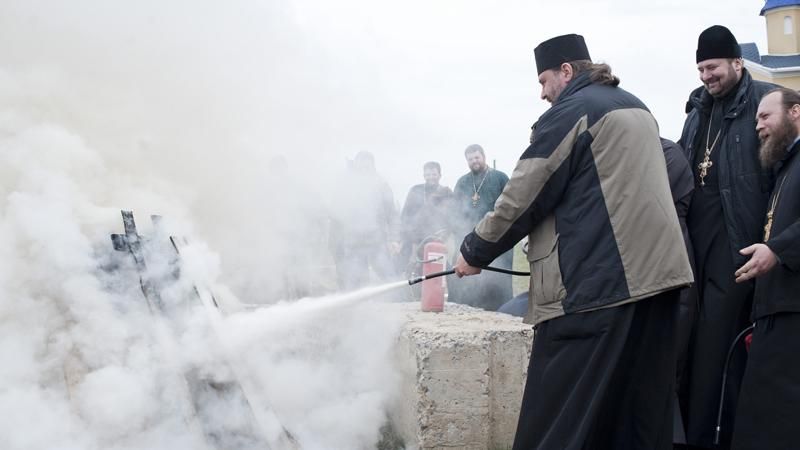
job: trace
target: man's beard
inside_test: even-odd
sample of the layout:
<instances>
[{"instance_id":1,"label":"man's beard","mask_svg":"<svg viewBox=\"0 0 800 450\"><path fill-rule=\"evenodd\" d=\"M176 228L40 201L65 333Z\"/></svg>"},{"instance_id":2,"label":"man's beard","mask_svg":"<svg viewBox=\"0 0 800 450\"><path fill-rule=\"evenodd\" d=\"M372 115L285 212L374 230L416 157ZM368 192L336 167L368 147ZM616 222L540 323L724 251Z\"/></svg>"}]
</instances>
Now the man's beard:
<instances>
[{"instance_id":1,"label":"man's beard","mask_svg":"<svg viewBox=\"0 0 800 450\"><path fill-rule=\"evenodd\" d=\"M473 174L477 175L482 173L486 170L486 166L485 165L481 165L479 166L470 166L470 168Z\"/></svg>"},{"instance_id":2,"label":"man's beard","mask_svg":"<svg viewBox=\"0 0 800 450\"><path fill-rule=\"evenodd\" d=\"M722 79L719 79L720 84L719 87L719 91L714 94L710 94L715 98L722 98L728 95L735 86L739 83L740 79L737 75L732 63L728 63L727 72L727 76L725 80L725 84L722 84ZM706 84L706 92L709 88Z\"/></svg>"},{"instance_id":3,"label":"man's beard","mask_svg":"<svg viewBox=\"0 0 800 450\"><path fill-rule=\"evenodd\" d=\"M775 131L770 137L763 141L760 147L759 157L762 167L767 168L771 168L786 155L789 146L793 143L797 136L797 131L794 125L789 119L788 115L784 115L779 125Z\"/></svg>"}]
</instances>

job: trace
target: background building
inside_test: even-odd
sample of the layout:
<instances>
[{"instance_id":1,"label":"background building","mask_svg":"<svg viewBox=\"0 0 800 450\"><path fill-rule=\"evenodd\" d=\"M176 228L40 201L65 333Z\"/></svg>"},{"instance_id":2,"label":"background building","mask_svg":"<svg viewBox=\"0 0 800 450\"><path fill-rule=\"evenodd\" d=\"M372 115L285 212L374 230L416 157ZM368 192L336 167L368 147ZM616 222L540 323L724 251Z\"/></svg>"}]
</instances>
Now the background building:
<instances>
[{"instance_id":1,"label":"background building","mask_svg":"<svg viewBox=\"0 0 800 450\"><path fill-rule=\"evenodd\" d=\"M756 43L742 43L741 47L745 65L755 79L775 83L793 89L800 89L800 34L798 34L798 21L800 21L800 1L778 0L767 0L760 13L766 20L768 45L767 54L761 55Z\"/></svg>"}]
</instances>

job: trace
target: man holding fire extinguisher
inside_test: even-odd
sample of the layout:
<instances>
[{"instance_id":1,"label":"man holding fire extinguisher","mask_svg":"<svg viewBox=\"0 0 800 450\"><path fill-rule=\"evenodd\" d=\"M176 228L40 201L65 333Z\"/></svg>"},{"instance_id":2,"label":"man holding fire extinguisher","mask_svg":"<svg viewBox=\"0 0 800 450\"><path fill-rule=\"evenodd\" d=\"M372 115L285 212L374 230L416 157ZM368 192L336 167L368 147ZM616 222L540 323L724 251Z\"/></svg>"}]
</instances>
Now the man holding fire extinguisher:
<instances>
[{"instance_id":1,"label":"man holding fire extinguisher","mask_svg":"<svg viewBox=\"0 0 800 450\"><path fill-rule=\"evenodd\" d=\"M532 317L537 330L513 449L592 448L671 449L675 364L674 323L680 289L694 280L674 206L656 121L640 99L618 87L619 81L608 65L592 63L583 37L572 33L547 40L534 49L542 98L553 104L537 122L534 141L521 156L511 178L493 208L464 239L455 269L457 276L474 275L529 234L528 258L531 266Z\"/></svg>"}]
</instances>

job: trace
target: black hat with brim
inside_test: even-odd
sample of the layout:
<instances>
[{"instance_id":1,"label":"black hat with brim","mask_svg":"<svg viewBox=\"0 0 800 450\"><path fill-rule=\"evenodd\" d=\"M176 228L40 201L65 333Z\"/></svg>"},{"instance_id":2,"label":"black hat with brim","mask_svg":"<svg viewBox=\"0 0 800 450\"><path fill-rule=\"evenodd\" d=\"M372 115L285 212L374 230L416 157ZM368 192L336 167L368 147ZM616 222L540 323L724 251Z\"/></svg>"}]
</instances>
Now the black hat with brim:
<instances>
[{"instance_id":1,"label":"black hat with brim","mask_svg":"<svg viewBox=\"0 0 800 450\"><path fill-rule=\"evenodd\" d=\"M549 39L539 44L534 50L538 74L540 74L546 70L555 68L566 62L585 60L591 60L589 53L584 40L583 36L575 34L568 34Z\"/></svg>"},{"instance_id":2,"label":"black hat with brim","mask_svg":"<svg viewBox=\"0 0 800 450\"><path fill-rule=\"evenodd\" d=\"M739 58L742 56L740 47L735 37L728 28L720 25L715 25L706 29L699 35L696 53L696 64L709 59L724 58Z\"/></svg>"}]
</instances>

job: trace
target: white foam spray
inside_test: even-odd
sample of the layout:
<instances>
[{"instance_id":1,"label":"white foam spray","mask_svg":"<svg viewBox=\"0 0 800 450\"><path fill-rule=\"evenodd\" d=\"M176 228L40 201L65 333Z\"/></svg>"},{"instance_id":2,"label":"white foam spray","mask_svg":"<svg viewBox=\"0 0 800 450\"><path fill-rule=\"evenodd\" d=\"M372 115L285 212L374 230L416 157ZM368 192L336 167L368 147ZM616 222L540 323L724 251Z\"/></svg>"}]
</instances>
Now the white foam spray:
<instances>
[{"instance_id":1,"label":"white foam spray","mask_svg":"<svg viewBox=\"0 0 800 450\"><path fill-rule=\"evenodd\" d=\"M279 153L292 153L291 167L299 177L308 147L289 141L275 139L268 126L281 112L299 117L305 113L282 110L275 93L289 86L277 60L291 67L298 42L275 46L274 31L287 26L287 13L276 3L214 6L213 2L141 2L127 9L101 1L81 1L66 6L34 0L1 2L0 9L0 361L0 448L11 450L74 450L202 449L208 447L187 401L185 374L192 368L225 379L232 371L253 396L253 407L267 417L266 430L290 429L304 449L356 449L373 447L396 384L390 353L400 322L373 303L358 302L309 314L264 310L211 319L204 309L193 309L172 321L149 312L129 254L112 251L109 234L122 232L120 209L134 210L142 234L152 234L145 218L150 214L164 215L169 233L190 238L192 244L184 254L185 269L198 284L210 286L220 297L267 303L289 254L312 255L314 264L329 265L309 217L324 209L317 197L330 176L325 170L303 172L303 189L286 189L271 172L268 161ZM296 102L310 102L321 92L295 80ZM217 408L220 418L237 418L238 410ZM322 154L320 167L336 166ZM216 321L215 332L209 332L209 320ZM326 141L317 135L311 147Z\"/></svg>"},{"instance_id":2,"label":"white foam spray","mask_svg":"<svg viewBox=\"0 0 800 450\"><path fill-rule=\"evenodd\" d=\"M289 302L283 301L276 304L265 307L262 305L249 305L248 308L265 308L270 313L286 313L292 315L296 315L315 314L329 309L348 306L361 301L374 299L382 294L401 288L408 286L408 279L375 286L371 286L363 288L350 292L329 295L322 297L309 297L294 301Z\"/></svg>"}]
</instances>

